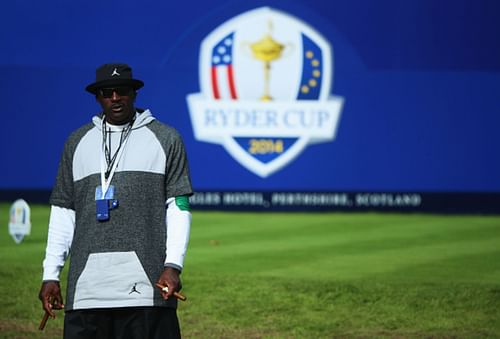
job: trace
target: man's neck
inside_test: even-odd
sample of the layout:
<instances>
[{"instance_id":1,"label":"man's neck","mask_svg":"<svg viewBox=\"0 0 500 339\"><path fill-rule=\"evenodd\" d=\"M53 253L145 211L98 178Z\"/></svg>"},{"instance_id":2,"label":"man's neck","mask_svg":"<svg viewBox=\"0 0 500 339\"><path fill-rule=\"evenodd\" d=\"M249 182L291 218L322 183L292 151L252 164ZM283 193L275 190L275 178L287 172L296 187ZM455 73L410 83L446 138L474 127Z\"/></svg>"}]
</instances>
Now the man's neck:
<instances>
[{"instance_id":1,"label":"man's neck","mask_svg":"<svg viewBox=\"0 0 500 339\"><path fill-rule=\"evenodd\" d=\"M104 115L104 117L106 126L110 128L113 128L117 130L120 130L126 127L136 119L137 113L135 113L131 118L127 120L127 122L120 123L118 124L109 122L106 118Z\"/></svg>"},{"instance_id":2,"label":"man's neck","mask_svg":"<svg viewBox=\"0 0 500 339\"><path fill-rule=\"evenodd\" d=\"M137 115L137 113L138 112L134 111L134 115L133 113L126 121L117 123L116 122L114 123L109 121L107 116L104 113L103 117L105 121L106 125L121 127L127 126L129 124L133 121L134 121Z\"/></svg>"}]
</instances>

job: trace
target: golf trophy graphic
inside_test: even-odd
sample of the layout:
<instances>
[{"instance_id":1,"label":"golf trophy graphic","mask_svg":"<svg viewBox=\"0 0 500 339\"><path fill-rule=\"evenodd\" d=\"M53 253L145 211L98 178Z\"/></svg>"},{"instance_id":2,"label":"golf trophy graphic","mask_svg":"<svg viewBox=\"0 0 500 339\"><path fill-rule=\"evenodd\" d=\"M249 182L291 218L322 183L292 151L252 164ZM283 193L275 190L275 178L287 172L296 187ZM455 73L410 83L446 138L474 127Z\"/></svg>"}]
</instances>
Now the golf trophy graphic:
<instances>
[{"instance_id":1,"label":"golf trophy graphic","mask_svg":"<svg viewBox=\"0 0 500 339\"><path fill-rule=\"evenodd\" d=\"M262 101L269 101L274 100L270 94L269 84L270 80L271 63L277 60L282 57L283 51L288 47L280 43L273 39L271 35L272 31L272 23L270 20L268 24L269 29L269 33L267 34L261 39L249 45L254 58L264 63L264 92L260 99Z\"/></svg>"}]
</instances>

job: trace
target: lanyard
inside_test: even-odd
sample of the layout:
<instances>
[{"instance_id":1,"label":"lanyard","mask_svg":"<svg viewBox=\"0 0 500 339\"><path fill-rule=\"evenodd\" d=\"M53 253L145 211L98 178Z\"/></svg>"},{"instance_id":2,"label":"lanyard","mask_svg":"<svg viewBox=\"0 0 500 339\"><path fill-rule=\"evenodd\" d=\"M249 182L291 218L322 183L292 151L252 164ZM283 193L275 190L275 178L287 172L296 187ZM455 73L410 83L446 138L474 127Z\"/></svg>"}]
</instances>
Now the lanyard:
<instances>
[{"instance_id":1,"label":"lanyard","mask_svg":"<svg viewBox=\"0 0 500 339\"><path fill-rule=\"evenodd\" d=\"M102 195L101 199L104 199L120 159L126 146L130 134L132 130L135 119L130 123L129 128L125 135L123 140L118 148L117 153L113 157L112 166L110 172L107 165L106 156L106 138L103 138L100 163L101 167L101 179ZM102 124L101 127L104 134L105 132L105 117L103 116ZM109 175L107 178L105 174L109 171ZM111 150L108 151L111 152Z\"/></svg>"}]
</instances>

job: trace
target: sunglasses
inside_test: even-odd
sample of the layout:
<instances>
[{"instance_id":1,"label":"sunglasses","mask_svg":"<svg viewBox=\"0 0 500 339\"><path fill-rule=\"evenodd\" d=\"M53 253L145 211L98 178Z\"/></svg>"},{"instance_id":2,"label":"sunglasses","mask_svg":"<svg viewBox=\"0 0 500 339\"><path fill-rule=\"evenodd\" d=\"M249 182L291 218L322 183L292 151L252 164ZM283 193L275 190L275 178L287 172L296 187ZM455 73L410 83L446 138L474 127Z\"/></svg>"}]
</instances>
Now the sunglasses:
<instances>
[{"instance_id":1,"label":"sunglasses","mask_svg":"<svg viewBox=\"0 0 500 339\"><path fill-rule=\"evenodd\" d=\"M130 87L117 87L115 88L103 88L99 89L99 94L104 98L110 98L113 96L113 92L114 92L119 96L129 96L132 90Z\"/></svg>"}]
</instances>

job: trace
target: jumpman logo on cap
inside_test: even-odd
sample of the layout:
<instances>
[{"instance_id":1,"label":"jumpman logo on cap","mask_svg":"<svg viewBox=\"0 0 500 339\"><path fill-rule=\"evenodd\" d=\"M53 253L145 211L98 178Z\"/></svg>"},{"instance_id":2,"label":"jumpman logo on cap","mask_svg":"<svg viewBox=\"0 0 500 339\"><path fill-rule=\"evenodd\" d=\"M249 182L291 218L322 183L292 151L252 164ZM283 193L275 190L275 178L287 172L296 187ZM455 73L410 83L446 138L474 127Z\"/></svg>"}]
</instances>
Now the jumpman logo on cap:
<instances>
[{"instance_id":1,"label":"jumpman logo on cap","mask_svg":"<svg viewBox=\"0 0 500 339\"><path fill-rule=\"evenodd\" d=\"M111 76L116 76L114 75L119 76L120 76L120 73L117 72L117 68L114 68L113 72L112 72Z\"/></svg>"}]
</instances>

